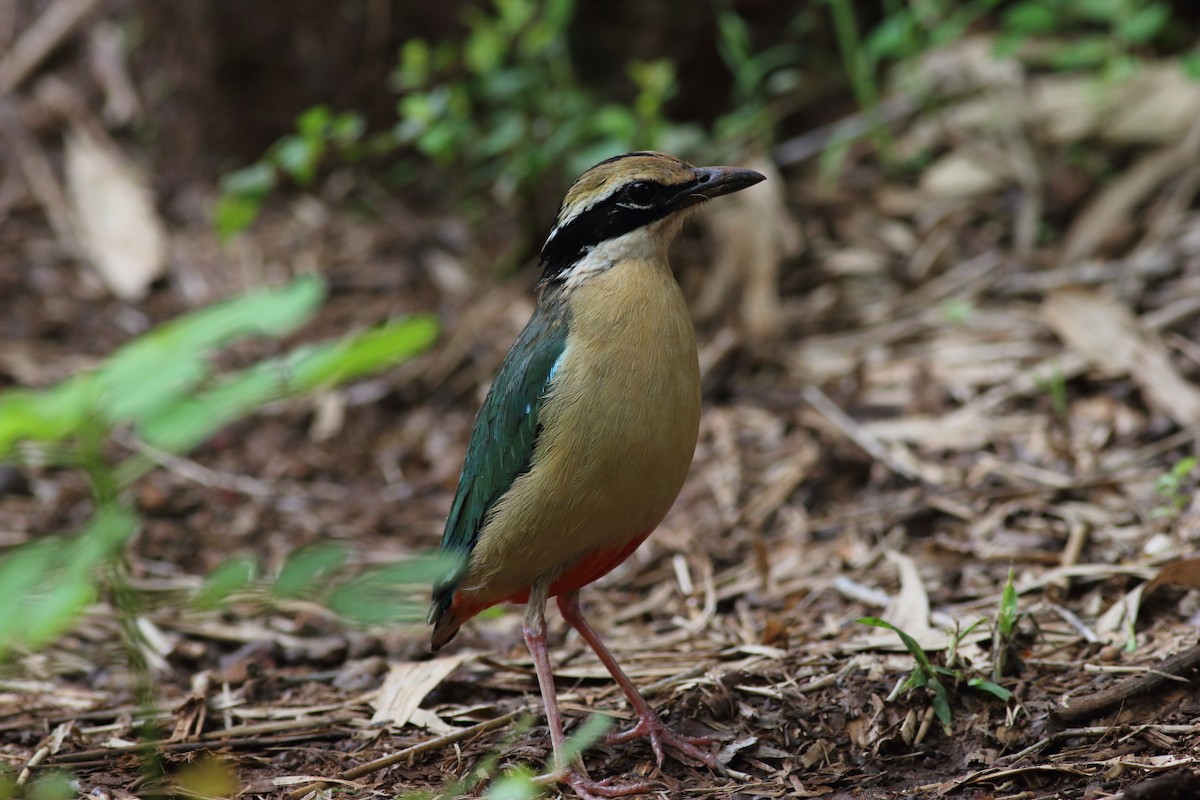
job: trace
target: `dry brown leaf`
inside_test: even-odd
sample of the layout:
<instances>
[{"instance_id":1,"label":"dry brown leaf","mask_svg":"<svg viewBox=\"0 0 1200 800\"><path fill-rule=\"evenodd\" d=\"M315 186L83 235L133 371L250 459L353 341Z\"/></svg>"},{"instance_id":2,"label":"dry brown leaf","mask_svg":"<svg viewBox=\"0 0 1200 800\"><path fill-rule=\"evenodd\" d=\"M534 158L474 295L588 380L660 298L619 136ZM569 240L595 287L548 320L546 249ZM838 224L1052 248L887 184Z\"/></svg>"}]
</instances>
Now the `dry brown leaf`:
<instances>
[{"instance_id":1,"label":"dry brown leaf","mask_svg":"<svg viewBox=\"0 0 1200 800\"><path fill-rule=\"evenodd\" d=\"M901 586L899 592L879 617L908 634L925 650L941 650L948 646L950 639L948 634L930 625L930 606L928 596L914 560L909 556L889 550L886 555L899 572ZM894 632L885 629L873 628L848 649L857 650L905 650L904 646Z\"/></svg>"},{"instance_id":2,"label":"dry brown leaf","mask_svg":"<svg viewBox=\"0 0 1200 800\"><path fill-rule=\"evenodd\" d=\"M1185 428L1200 429L1200 390L1176 371L1162 343L1145 333L1132 313L1123 305L1105 295L1088 290L1066 289L1050 293L1042 303L1042 316L1063 342L1102 369L1131 376L1150 404Z\"/></svg>"},{"instance_id":3,"label":"dry brown leaf","mask_svg":"<svg viewBox=\"0 0 1200 800\"><path fill-rule=\"evenodd\" d=\"M1143 590L1143 597L1147 597L1161 586L1173 586L1183 588L1200 588L1200 557L1192 557L1173 561L1163 566L1155 577L1146 584Z\"/></svg>"},{"instance_id":4,"label":"dry brown leaf","mask_svg":"<svg viewBox=\"0 0 1200 800\"><path fill-rule=\"evenodd\" d=\"M916 564L912 557L890 550L886 554L887 558L897 569L901 582L900 591L883 614L883 618L910 635L924 646L930 641L944 639L944 634L930 626L930 605L928 595Z\"/></svg>"},{"instance_id":5,"label":"dry brown leaf","mask_svg":"<svg viewBox=\"0 0 1200 800\"><path fill-rule=\"evenodd\" d=\"M1140 603L1145 587L1149 584L1139 584L1130 591L1115 601L1097 620L1094 626L1094 631L1102 641L1111 643L1125 637L1127 629L1135 623L1140 609Z\"/></svg>"},{"instance_id":6,"label":"dry brown leaf","mask_svg":"<svg viewBox=\"0 0 1200 800\"><path fill-rule=\"evenodd\" d=\"M76 127L66 139L66 174L68 189L81 247L114 294L123 299L135 300L144 296L150 284L162 273L165 266L166 236L146 181L130 162L110 144L101 141L81 127Z\"/></svg>"},{"instance_id":7,"label":"dry brown leaf","mask_svg":"<svg viewBox=\"0 0 1200 800\"><path fill-rule=\"evenodd\" d=\"M962 198L991 192L1000 188L1009 178L997 163L965 149L946 154L927 167L920 176L920 189L933 198Z\"/></svg>"},{"instance_id":8,"label":"dry brown leaf","mask_svg":"<svg viewBox=\"0 0 1200 800\"><path fill-rule=\"evenodd\" d=\"M1075 219L1067 233L1062 247L1062 260L1069 264L1090 257L1113 235L1129 228L1134 211L1148 196L1181 171L1195 163L1200 136L1193 134L1185 137L1182 141L1160 149L1143 157L1118 178L1109 182Z\"/></svg>"},{"instance_id":9,"label":"dry brown leaf","mask_svg":"<svg viewBox=\"0 0 1200 800\"><path fill-rule=\"evenodd\" d=\"M442 657L422 662L405 662L392 664L390 670L372 703L375 711L371 721L375 724L384 723L399 727L408 723L417 711L424 698L463 663L475 657L473 653Z\"/></svg>"},{"instance_id":10,"label":"dry brown leaf","mask_svg":"<svg viewBox=\"0 0 1200 800\"><path fill-rule=\"evenodd\" d=\"M995 37L984 35L968 35L932 49L913 59L910 66L900 68L898 84L923 94L934 91L950 94L958 94L986 89L1018 86L1024 79L1025 68L1018 58L998 54Z\"/></svg>"},{"instance_id":11,"label":"dry brown leaf","mask_svg":"<svg viewBox=\"0 0 1200 800\"><path fill-rule=\"evenodd\" d=\"M1129 80L1117 82L1099 81L1089 75L1052 74L1040 77L1031 84L1029 95L1030 107L1046 135L1057 142L1076 142L1093 136L1118 144L1150 144L1176 141L1188 131L1200 114L1200 85L1189 79L1177 60L1144 65Z\"/></svg>"}]
</instances>

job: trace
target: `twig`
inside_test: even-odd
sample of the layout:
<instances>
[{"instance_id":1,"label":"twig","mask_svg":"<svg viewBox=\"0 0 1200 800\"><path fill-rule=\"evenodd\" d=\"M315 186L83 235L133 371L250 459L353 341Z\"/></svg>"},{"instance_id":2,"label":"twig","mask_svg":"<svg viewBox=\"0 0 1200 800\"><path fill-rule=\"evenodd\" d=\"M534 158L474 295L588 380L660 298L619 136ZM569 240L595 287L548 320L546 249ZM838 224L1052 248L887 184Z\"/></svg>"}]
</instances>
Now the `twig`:
<instances>
[{"instance_id":1,"label":"twig","mask_svg":"<svg viewBox=\"0 0 1200 800\"><path fill-rule=\"evenodd\" d=\"M211 738L207 735L198 741L182 742L150 742L81 751L55 756L43 762L40 766L57 766L70 763L75 766L107 764L117 757L139 752L182 753L211 750L215 748L227 749L257 749L329 738L344 738L345 733L328 729L328 720L306 722L315 729L308 732L285 736L269 737L250 736Z\"/></svg>"},{"instance_id":2,"label":"twig","mask_svg":"<svg viewBox=\"0 0 1200 800\"><path fill-rule=\"evenodd\" d=\"M15 103L0 92L0 132L7 138L19 167L30 190L42 207L59 243L70 253L79 252L79 246L67 199L56 177L51 163L36 141L26 131Z\"/></svg>"},{"instance_id":3,"label":"twig","mask_svg":"<svg viewBox=\"0 0 1200 800\"><path fill-rule=\"evenodd\" d=\"M98 5L99 0L59 0L39 16L32 26L28 28L4 58L0 60L0 94L8 93L21 84L33 71L83 20L90 11Z\"/></svg>"},{"instance_id":4,"label":"twig","mask_svg":"<svg viewBox=\"0 0 1200 800\"><path fill-rule=\"evenodd\" d=\"M1077 633L1081 638L1090 643L1098 643L1100 640L1096 633L1073 612L1057 603L1048 602L1047 606L1053 611ZM1048 587L1060 586L1068 582L1069 578L1064 573L1061 580L1048 584Z\"/></svg>"},{"instance_id":5,"label":"twig","mask_svg":"<svg viewBox=\"0 0 1200 800\"><path fill-rule=\"evenodd\" d=\"M820 127L779 144L772 152L775 161L783 166L799 163L823 151L828 146L844 144L866 134L880 124L897 122L917 109L917 104L908 96L897 96L883 101L876 107L859 112L839 121Z\"/></svg>"},{"instance_id":6,"label":"twig","mask_svg":"<svg viewBox=\"0 0 1200 800\"><path fill-rule=\"evenodd\" d=\"M1052 710L1050 714L1052 721L1061 724L1067 724L1095 717L1112 707L1120 704L1137 695L1151 691L1172 678L1181 678L1185 672L1200 666L1200 644L1164 659L1153 670L1127 678L1112 686L1080 699L1068 702L1066 707Z\"/></svg>"},{"instance_id":7,"label":"twig","mask_svg":"<svg viewBox=\"0 0 1200 800\"><path fill-rule=\"evenodd\" d=\"M417 755L434 750L506 724L529 712L529 708L523 707L493 719L437 737L403 749L390 755L370 761L337 774L334 779L340 781L352 780L405 761ZM299 800L309 794L325 787L324 781L307 785L288 793L289 800Z\"/></svg>"},{"instance_id":8,"label":"twig","mask_svg":"<svg viewBox=\"0 0 1200 800\"><path fill-rule=\"evenodd\" d=\"M852 441L874 458L887 466L894 472L910 480L923 481L923 476L909 465L901 462L881 443L879 439L868 432L841 409L821 389L809 383L801 391L802 397Z\"/></svg>"},{"instance_id":9,"label":"twig","mask_svg":"<svg viewBox=\"0 0 1200 800\"><path fill-rule=\"evenodd\" d=\"M1010 755L1002 756L995 764L999 769L1008 764L1016 764L1026 757L1034 754L1059 741L1076 738L1097 738L1117 734L1127 734L1124 738L1145 731L1151 731L1167 735L1193 735L1199 731L1196 725L1139 725L1093 726L1063 729L1038 741L1022 750Z\"/></svg>"},{"instance_id":10,"label":"twig","mask_svg":"<svg viewBox=\"0 0 1200 800\"><path fill-rule=\"evenodd\" d=\"M1074 514L1068 514L1066 520L1068 527L1068 538L1060 558L1060 566L1071 567L1078 563L1088 537L1089 526ZM1048 587L1052 598L1057 600L1067 596L1070 589L1069 580L1064 577L1061 581ZM1066 610L1055 608L1056 612L1065 617L1062 612ZM1072 625L1079 620L1068 620Z\"/></svg>"}]
</instances>

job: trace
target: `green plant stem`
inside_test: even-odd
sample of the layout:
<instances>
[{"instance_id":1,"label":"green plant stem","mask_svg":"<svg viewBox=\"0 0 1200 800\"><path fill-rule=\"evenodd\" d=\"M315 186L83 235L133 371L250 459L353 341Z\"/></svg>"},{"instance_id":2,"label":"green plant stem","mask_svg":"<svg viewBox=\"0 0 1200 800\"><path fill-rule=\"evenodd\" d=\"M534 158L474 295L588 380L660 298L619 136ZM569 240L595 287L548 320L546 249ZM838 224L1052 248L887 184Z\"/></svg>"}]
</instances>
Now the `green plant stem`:
<instances>
[{"instance_id":1,"label":"green plant stem","mask_svg":"<svg viewBox=\"0 0 1200 800\"><path fill-rule=\"evenodd\" d=\"M109 585L122 634L121 641L133 679L138 714L145 721L138 729L141 765L146 784L150 787L161 787L167 772L158 746L163 738L157 722L156 685L152 668L147 659L144 648L150 647L137 623L143 610L140 598L127 580L127 569L123 559L109 566Z\"/></svg>"},{"instance_id":2,"label":"green plant stem","mask_svg":"<svg viewBox=\"0 0 1200 800\"><path fill-rule=\"evenodd\" d=\"M890 135L879 114L879 95L876 81L866 57L854 12L849 0L828 0L831 10L835 33L845 69L858 102L871 121L870 135L884 163L892 164L892 145Z\"/></svg>"}]
</instances>

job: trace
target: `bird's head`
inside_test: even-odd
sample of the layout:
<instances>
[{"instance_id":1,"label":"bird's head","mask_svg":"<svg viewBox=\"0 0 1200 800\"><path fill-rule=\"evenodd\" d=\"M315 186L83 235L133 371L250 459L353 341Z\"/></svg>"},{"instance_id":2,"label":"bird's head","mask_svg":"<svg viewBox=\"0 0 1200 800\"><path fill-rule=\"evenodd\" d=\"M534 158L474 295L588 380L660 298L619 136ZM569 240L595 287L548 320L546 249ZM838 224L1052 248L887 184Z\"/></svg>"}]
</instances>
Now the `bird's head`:
<instances>
[{"instance_id":1,"label":"bird's head","mask_svg":"<svg viewBox=\"0 0 1200 800\"><path fill-rule=\"evenodd\" d=\"M542 284L569 282L603 270L624 258L648 258L663 254L686 218L704 201L746 188L766 179L758 171L729 167L695 167L673 156L652 152L636 152L604 160L579 177L564 197L555 225L541 250Z\"/></svg>"}]
</instances>

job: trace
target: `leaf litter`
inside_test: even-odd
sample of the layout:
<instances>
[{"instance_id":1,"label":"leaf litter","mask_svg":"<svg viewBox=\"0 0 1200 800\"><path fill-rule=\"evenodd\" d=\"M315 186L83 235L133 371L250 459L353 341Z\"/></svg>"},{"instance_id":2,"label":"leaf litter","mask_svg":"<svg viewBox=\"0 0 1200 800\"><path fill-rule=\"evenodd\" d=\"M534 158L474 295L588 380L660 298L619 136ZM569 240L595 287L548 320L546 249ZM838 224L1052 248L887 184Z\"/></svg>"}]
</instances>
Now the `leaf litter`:
<instances>
[{"instance_id":1,"label":"leaf litter","mask_svg":"<svg viewBox=\"0 0 1200 800\"><path fill-rule=\"evenodd\" d=\"M1161 478L1195 452L1200 364L1200 175L1193 113L1146 129L1145 104L1187 105L1196 93L1175 64L1151 65L1098 101L1090 82L979 67L977 48L939 53L938 70L963 57L976 84L897 124L899 151L929 154L928 166L887 175L865 152L851 148L835 182L823 184L806 164L785 166L775 195L691 229L672 256L699 315L706 409L692 475L662 529L584 600L629 674L674 725L712 734L735 779L671 760L658 776L668 797L1145 797L1195 781L1198 582L1196 476L1185 471L1165 498ZM238 597L225 608L201 611L182 602L229 554L251 553L274 569L303 544L344 542L364 568L434 547L480 396L531 307L525 282L495 278L427 232L443 223L405 215L398 226L346 218L317 199L270 216L228 255L199 227L168 230L172 276L136 306L102 296L44 253L78 253L51 204L0 233L1 251L28 264L0 296L0 315L19 322L0 361L5 380L42 386L126 339L130 314L157 321L237 288L318 265L337 288L311 336L407 311L441 308L448 334L428 356L331 397L286 403L232 427L186 459L167 460L136 489L146 525L129 559L129 586L142 605L131 641L105 599L56 645L21 657L0 683L0 758L26 780L51 768L68 769L93 796L129 796L142 786L141 737L153 729L169 774L202 753L219 753L242 793L307 797L321 785L371 793L447 787L497 751L502 763L543 763L550 749L517 613L507 609L472 622L448 655L432 660L420 627L351 628L314 602ZM926 691L887 699L914 659L856 619L876 614L917 638L937 664L953 645L969 676L987 676L999 642L988 624L956 633L995 615L1010 568L1019 597L1014 667L999 678L1012 702L952 684L950 733L941 730ZM0 514L6 545L70 527L86 490L68 476L32 471L33 496L5 495ZM564 711L576 721L599 711L628 719L622 698L586 647L553 619L554 660ZM584 756L594 775L653 775L649 748L596 746ZM1108 177L1071 163L1069 148L1086 140L1118 174ZM152 703L143 703L126 640L153 679ZM42 170L28 188L30 206L59 196ZM739 248L729 242L749 218L765 221ZM406 262L394 254L424 248L435 255ZM721 236L721 265L710 264L714 236ZM22 151L46 146L24 135Z\"/></svg>"}]
</instances>

